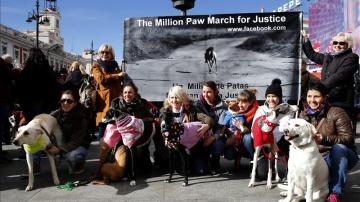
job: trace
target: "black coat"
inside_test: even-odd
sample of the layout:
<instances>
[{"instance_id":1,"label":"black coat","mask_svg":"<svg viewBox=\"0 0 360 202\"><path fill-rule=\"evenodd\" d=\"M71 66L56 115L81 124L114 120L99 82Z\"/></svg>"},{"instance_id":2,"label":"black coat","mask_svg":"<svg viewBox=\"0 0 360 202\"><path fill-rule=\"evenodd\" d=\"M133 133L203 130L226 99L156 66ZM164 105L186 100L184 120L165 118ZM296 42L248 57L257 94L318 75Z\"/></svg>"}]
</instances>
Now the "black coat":
<instances>
[{"instance_id":1,"label":"black coat","mask_svg":"<svg viewBox=\"0 0 360 202\"><path fill-rule=\"evenodd\" d=\"M321 74L321 83L327 88L329 101L331 105L347 108L353 107L354 95L354 73L358 70L359 66L359 56L353 53L351 49L346 50L343 52L337 55L318 53L313 50L312 46L310 41L306 41L308 42L303 43L303 49L306 56L312 61L323 66Z\"/></svg>"},{"instance_id":2,"label":"black coat","mask_svg":"<svg viewBox=\"0 0 360 202\"><path fill-rule=\"evenodd\" d=\"M137 117L135 118L145 119L151 121L153 121L154 115L152 111L152 109L147 100L141 98L139 95L135 97L134 101L130 103L126 103L122 97L118 97L112 100L111 105L109 110L106 114L104 122L108 122L113 120L117 120L119 116L120 112L124 112L129 114L129 115Z\"/></svg>"},{"instance_id":3,"label":"black coat","mask_svg":"<svg viewBox=\"0 0 360 202\"><path fill-rule=\"evenodd\" d=\"M71 151L81 146L88 148L91 142L91 137L88 131L89 121L88 116L87 118L83 107L79 104L70 111L66 113L59 109L51 113L57 120L62 130L64 143L65 143L61 149L67 152Z\"/></svg>"}]
</instances>

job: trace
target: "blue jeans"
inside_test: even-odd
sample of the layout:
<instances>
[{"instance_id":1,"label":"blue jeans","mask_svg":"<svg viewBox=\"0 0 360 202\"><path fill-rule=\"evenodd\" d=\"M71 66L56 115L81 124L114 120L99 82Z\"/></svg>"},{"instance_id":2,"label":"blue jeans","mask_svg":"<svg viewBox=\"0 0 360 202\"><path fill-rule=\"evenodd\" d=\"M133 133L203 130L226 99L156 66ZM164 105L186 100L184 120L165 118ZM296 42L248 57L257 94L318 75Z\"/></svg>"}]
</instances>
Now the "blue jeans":
<instances>
[{"instance_id":1,"label":"blue jeans","mask_svg":"<svg viewBox=\"0 0 360 202\"><path fill-rule=\"evenodd\" d=\"M211 148L211 152L213 160L214 159L220 159L220 156L223 154L226 159L229 160L233 160L236 158L237 154L237 153L236 149L232 146L226 146L225 144L225 140L221 138L218 138L213 144Z\"/></svg>"},{"instance_id":2,"label":"blue jeans","mask_svg":"<svg viewBox=\"0 0 360 202\"><path fill-rule=\"evenodd\" d=\"M86 148L82 146L80 146L75 149L65 154L65 157L67 161L68 161L70 165L74 165L74 166L79 163L84 163L88 152Z\"/></svg>"},{"instance_id":3,"label":"blue jeans","mask_svg":"<svg viewBox=\"0 0 360 202\"><path fill-rule=\"evenodd\" d=\"M329 187L329 191L333 193L340 194L342 194L342 190L345 186L347 175L347 171L351 169L355 166L359 159L356 153L352 150L342 144L334 144L331 149L330 153L326 154L324 158L329 168L330 176Z\"/></svg>"},{"instance_id":4,"label":"blue jeans","mask_svg":"<svg viewBox=\"0 0 360 202\"><path fill-rule=\"evenodd\" d=\"M247 151L250 156L250 159L253 159L254 153L253 138L251 137L251 133L249 133L244 135L243 136L243 141L244 147L245 147Z\"/></svg>"}]
</instances>

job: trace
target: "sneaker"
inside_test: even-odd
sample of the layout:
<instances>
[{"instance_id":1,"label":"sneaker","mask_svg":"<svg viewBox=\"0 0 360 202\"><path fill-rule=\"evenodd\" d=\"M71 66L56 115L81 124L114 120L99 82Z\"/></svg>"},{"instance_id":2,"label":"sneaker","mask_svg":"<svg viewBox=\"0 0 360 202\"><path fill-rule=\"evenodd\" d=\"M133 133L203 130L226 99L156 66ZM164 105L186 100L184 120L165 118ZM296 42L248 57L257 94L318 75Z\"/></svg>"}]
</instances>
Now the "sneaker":
<instances>
[{"instance_id":1,"label":"sneaker","mask_svg":"<svg viewBox=\"0 0 360 202\"><path fill-rule=\"evenodd\" d=\"M339 195L335 193L330 193L330 194L327 199L328 202L340 202Z\"/></svg>"}]
</instances>

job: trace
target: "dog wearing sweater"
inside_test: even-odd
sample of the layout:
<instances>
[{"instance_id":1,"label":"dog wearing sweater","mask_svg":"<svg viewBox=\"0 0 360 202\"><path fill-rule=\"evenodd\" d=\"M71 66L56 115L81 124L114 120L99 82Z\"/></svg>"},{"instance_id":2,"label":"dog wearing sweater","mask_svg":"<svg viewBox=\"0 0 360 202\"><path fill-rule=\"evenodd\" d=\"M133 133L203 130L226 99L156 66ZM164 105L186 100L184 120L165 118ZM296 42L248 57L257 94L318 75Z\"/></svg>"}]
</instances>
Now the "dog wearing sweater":
<instances>
[{"instance_id":1,"label":"dog wearing sweater","mask_svg":"<svg viewBox=\"0 0 360 202\"><path fill-rule=\"evenodd\" d=\"M182 168L184 176L184 180L182 186L188 186L188 172L187 174L188 166L188 159L189 157L187 151L188 151L199 142L201 138L197 135L197 131L203 124L199 122L179 123L175 121L170 112L165 112L162 117L161 128L161 132L165 140L165 143L169 150L169 177L164 181L167 183L171 183L174 170L173 166L175 159L175 153L173 152L178 152L180 156L182 164ZM204 135L204 144L211 144L214 140L211 129Z\"/></svg>"},{"instance_id":2,"label":"dog wearing sweater","mask_svg":"<svg viewBox=\"0 0 360 202\"><path fill-rule=\"evenodd\" d=\"M111 148L114 148L120 141L124 145L126 149L126 153L129 157L126 163L129 177L130 181L130 186L136 186L135 166L136 168L136 148L146 145L150 142L155 133L155 124L151 121L144 120L136 118L124 112L119 112L119 115L115 121L109 122L106 128L100 147L100 165L97 171L104 175L111 173L106 170L101 171L103 166L104 166L105 160ZM118 156L119 161L117 161L119 165L118 174L123 173L124 169L124 157ZM124 152L119 151L119 155ZM112 178L112 175L108 176Z\"/></svg>"},{"instance_id":3,"label":"dog wearing sweater","mask_svg":"<svg viewBox=\"0 0 360 202\"><path fill-rule=\"evenodd\" d=\"M275 167L276 181L280 180L278 173L277 165L278 151L279 150L274 139L273 131L279 124L279 130L283 132L283 127L287 122L289 118L294 112L298 110L297 106L294 105L290 105L286 103L279 104L276 108L265 115L261 116L254 120L252 131L254 143L255 151L253 161L253 165L252 169L250 183L249 181L248 187L254 187L255 181L256 170L258 158L260 153L263 148L269 148L271 152L275 157ZM271 161L273 157L268 157L268 170L267 183L266 188L271 189L272 187L272 170Z\"/></svg>"}]
</instances>

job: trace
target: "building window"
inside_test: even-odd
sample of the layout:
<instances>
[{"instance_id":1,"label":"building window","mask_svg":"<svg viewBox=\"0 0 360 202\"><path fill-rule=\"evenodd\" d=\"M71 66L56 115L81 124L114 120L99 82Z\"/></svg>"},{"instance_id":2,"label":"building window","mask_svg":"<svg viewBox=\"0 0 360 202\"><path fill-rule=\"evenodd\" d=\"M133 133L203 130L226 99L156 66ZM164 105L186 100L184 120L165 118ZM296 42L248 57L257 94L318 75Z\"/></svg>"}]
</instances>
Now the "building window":
<instances>
[{"instance_id":1,"label":"building window","mask_svg":"<svg viewBox=\"0 0 360 202\"><path fill-rule=\"evenodd\" d=\"M59 19L56 19L56 28L59 28Z\"/></svg>"},{"instance_id":2,"label":"building window","mask_svg":"<svg viewBox=\"0 0 360 202\"><path fill-rule=\"evenodd\" d=\"M26 60L28 56L27 52L23 52L23 62L21 63L25 63Z\"/></svg>"},{"instance_id":3,"label":"building window","mask_svg":"<svg viewBox=\"0 0 360 202\"><path fill-rule=\"evenodd\" d=\"M20 52L18 48L14 48L14 60L18 62L20 61Z\"/></svg>"},{"instance_id":4,"label":"building window","mask_svg":"<svg viewBox=\"0 0 360 202\"><path fill-rule=\"evenodd\" d=\"M2 41L1 44L1 55L6 54L8 53L7 48L7 44L9 43Z\"/></svg>"}]
</instances>

